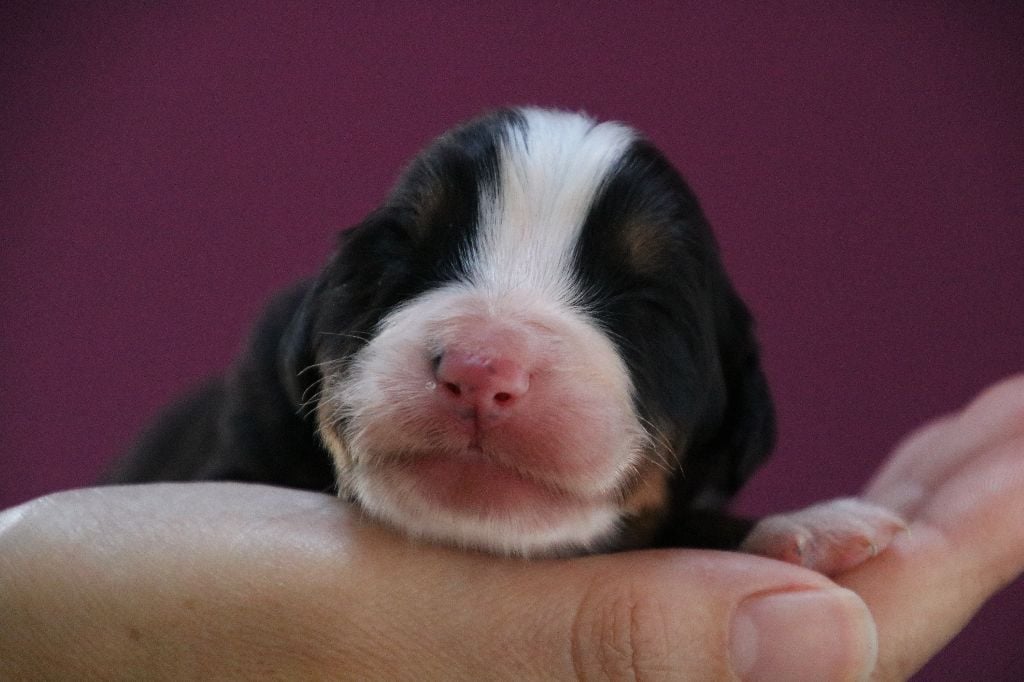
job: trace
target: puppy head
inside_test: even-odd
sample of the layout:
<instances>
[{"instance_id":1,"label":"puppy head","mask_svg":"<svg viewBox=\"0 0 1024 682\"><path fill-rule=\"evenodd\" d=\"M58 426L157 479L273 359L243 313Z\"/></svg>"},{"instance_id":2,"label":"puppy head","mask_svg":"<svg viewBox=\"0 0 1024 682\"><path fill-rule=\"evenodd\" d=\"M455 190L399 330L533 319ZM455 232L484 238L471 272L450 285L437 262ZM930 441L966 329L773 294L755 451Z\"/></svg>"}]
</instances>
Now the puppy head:
<instances>
[{"instance_id":1,"label":"puppy head","mask_svg":"<svg viewBox=\"0 0 1024 682\"><path fill-rule=\"evenodd\" d=\"M286 340L288 380L308 366L319 434L335 460L341 490L374 516L415 536L497 552L532 556L578 552L648 541L669 506L697 497L731 492L767 448L763 423L750 438L734 434L723 442L722 428L762 408L737 403L734 374L754 374L763 390L748 318L721 270L714 243L693 196L663 157L627 127L572 114L535 109L502 110L441 136L412 163L382 208L342 236L342 246L311 291ZM693 462L701 482L683 475Z\"/></svg>"}]
</instances>

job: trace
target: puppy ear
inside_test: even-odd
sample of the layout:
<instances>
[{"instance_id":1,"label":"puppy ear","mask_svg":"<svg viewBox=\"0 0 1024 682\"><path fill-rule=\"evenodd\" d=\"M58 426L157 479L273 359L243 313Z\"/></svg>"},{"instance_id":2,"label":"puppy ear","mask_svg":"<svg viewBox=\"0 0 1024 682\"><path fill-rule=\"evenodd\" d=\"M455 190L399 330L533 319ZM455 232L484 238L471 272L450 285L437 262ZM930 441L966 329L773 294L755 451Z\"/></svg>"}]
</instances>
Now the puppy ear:
<instances>
[{"instance_id":1,"label":"puppy ear","mask_svg":"<svg viewBox=\"0 0 1024 682\"><path fill-rule=\"evenodd\" d=\"M726 496L734 494L768 455L774 445L776 429L774 407L761 364L758 344L754 332L754 323L748 310L723 275L722 286L715 307L717 349L724 391L724 407L718 429L708 446L725 466L719 481Z\"/></svg>"},{"instance_id":2,"label":"puppy ear","mask_svg":"<svg viewBox=\"0 0 1024 682\"><path fill-rule=\"evenodd\" d=\"M754 323L750 313L738 298L733 297L733 305L741 308L732 312L733 319L740 317L741 321L736 332L738 338L726 338L720 350L728 400L723 428L730 435L726 451L732 454L733 480L729 483L736 488L743 484L769 455L775 443L775 409L761 363L761 352L754 334Z\"/></svg>"},{"instance_id":3,"label":"puppy ear","mask_svg":"<svg viewBox=\"0 0 1024 682\"><path fill-rule=\"evenodd\" d=\"M293 407L297 410L308 400L311 387L320 379L320 373L315 366L316 356L313 341L313 330L316 319L317 304L322 286L321 279L305 281L284 294L275 304L279 311L282 324L278 345L277 360L277 375L286 395Z\"/></svg>"}]
</instances>

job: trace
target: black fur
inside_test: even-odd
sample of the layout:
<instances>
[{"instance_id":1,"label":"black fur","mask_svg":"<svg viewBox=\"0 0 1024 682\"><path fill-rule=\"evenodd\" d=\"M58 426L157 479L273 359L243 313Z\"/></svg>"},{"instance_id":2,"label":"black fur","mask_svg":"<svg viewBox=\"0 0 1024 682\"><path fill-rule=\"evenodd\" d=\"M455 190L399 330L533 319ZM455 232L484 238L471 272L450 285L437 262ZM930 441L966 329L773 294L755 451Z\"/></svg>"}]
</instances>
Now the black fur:
<instances>
[{"instance_id":1,"label":"black fur","mask_svg":"<svg viewBox=\"0 0 1024 682\"><path fill-rule=\"evenodd\" d=\"M306 282L279 296L272 302L252 335L245 352L225 376L211 381L169 409L157 423L144 434L130 455L119 461L105 479L112 483L159 481L224 480L267 483L326 492L336 491L332 461L317 439L314 424L298 406L294 384L296 375L282 359L296 352L296 344L303 335L298 328L311 306L301 304L314 288Z\"/></svg>"},{"instance_id":2,"label":"black fur","mask_svg":"<svg viewBox=\"0 0 1024 682\"><path fill-rule=\"evenodd\" d=\"M229 373L170 410L108 478L111 482L212 479L251 481L322 491L336 490L330 455L318 439L312 408L325 359L343 363L364 345L383 316L403 301L464 274L460 255L472 241L481 192L497 182L497 144L508 127L523 124L516 111L501 111L444 135L410 166L385 204L359 225L341 234L339 249L319 276L276 298L254 332L246 353ZM770 450L774 435L774 418L749 315L724 272L712 234L693 194L665 158L647 142L635 142L590 209L575 256L577 275L588 298L582 303L609 333L626 362L636 388L638 413L670 442L677 464L669 482L671 498L653 538L646 534L644 544L736 547L751 523L726 517L721 510Z\"/></svg>"}]
</instances>

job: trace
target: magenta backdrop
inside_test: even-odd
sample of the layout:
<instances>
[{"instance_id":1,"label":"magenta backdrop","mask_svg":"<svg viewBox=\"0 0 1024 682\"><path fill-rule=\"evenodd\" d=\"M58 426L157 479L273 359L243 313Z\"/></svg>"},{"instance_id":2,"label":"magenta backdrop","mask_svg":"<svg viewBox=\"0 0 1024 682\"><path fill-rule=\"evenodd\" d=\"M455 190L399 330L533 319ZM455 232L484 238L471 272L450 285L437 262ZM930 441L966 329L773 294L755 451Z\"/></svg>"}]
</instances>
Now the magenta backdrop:
<instances>
[{"instance_id":1,"label":"magenta backdrop","mask_svg":"<svg viewBox=\"0 0 1024 682\"><path fill-rule=\"evenodd\" d=\"M190 384L226 365L268 293L318 269L337 229L355 223L380 200L404 162L435 134L482 110L509 103L556 105L628 121L647 133L677 163L704 202L736 282L759 319L768 372L778 403L781 430L777 456L743 495L742 509L760 514L856 491L901 436L931 417L955 408L993 380L1024 369L1024 12L1020 3L790 3L773 9L758 3L580 3L515 2L511 11L471 2L347 3L323 7L293 3L75 3L43 10L31 2L1 10L0 35L0 278L0 507L89 481L157 409ZM1019 581L987 607L963 635L919 676L921 680L1024 679L1020 613L1024 608L1024 583Z\"/></svg>"}]
</instances>

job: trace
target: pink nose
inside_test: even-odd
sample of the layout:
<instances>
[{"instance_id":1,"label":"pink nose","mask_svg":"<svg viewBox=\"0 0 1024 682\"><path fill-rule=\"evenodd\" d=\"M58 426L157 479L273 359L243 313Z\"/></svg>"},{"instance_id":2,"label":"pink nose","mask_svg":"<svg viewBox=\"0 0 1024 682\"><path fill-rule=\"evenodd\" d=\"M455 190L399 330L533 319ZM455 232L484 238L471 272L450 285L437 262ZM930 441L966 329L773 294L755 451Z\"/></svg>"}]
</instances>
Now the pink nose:
<instances>
[{"instance_id":1,"label":"pink nose","mask_svg":"<svg viewBox=\"0 0 1024 682\"><path fill-rule=\"evenodd\" d=\"M513 411L529 389L529 373L513 359L498 354L476 353L453 349L449 349L444 352L435 370L437 389L445 401L462 417L482 417L491 420L500 419Z\"/></svg>"}]
</instances>

